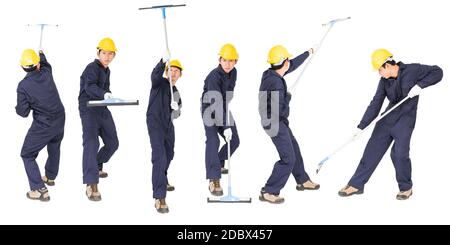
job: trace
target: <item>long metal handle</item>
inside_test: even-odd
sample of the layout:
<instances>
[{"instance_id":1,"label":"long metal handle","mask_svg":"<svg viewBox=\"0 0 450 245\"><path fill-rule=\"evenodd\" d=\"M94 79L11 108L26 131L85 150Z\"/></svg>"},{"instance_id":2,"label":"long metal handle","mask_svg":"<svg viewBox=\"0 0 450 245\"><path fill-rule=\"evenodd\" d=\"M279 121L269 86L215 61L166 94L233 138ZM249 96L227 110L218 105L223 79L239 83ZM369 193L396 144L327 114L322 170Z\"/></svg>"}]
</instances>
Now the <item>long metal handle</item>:
<instances>
[{"instance_id":1,"label":"long metal handle","mask_svg":"<svg viewBox=\"0 0 450 245\"><path fill-rule=\"evenodd\" d=\"M314 50L314 52L310 57L306 64L305 64L303 69L300 73L296 80L293 84L289 89L290 92L293 93L300 79L303 75L305 71L311 62L313 58L317 53L322 45L325 39L328 35L328 34L336 22L344 21L350 19L350 17L348 17L346 18L335 19L321 25L324 26L329 25L329 27L322 38L316 50Z\"/></svg>"},{"instance_id":2,"label":"long metal handle","mask_svg":"<svg viewBox=\"0 0 450 245\"><path fill-rule=\"evenodd\" d=\"M387 111L384 113L380 115L367 126L359 133L361 134L368 130L370 127L378 122L395 109L409 99L409 97L407 96ZM334 155L340 151L344 148L349 144L354 141L353 137L352 137L325 158L321 161L320 161L316 170L316 173L318 173L326 161Z\"/></svg>"},{"instance_id":3,"label":"long metal handle","mask_svg":"<svg viewBox=\"0 0 450 245\"><path fill-rule=\"evenodd\" d=\"M168 67L168 78L170 86L171 100L171 102L174 102L174 96L172 80L171 76L170 57L171 59L170 54L167 30L166 20L166 16L165 7L161 8L162 12L164 29L165 33L165 39L166 49L169 54Z\"/></svg>"},{"instance_id":4,"label":"long metal handle","mask_svg":"<svg viewBox=\"0 0 450 245\"><path fill-rule=\"evenodd\" d=\"M41 27L40 30L40 37L39 50L42 50L42 44L43 34L44 26L46 25L42 24L39 26Z\"/></svg>"},{"instance_id":5,"label":"long metal handle","mask_svg":"<svg viewBox=\"0 0 450 245\"><path fill-rule=\"evenodd\" d=\"M314 50L312 55L310 57L306 64L305 64L303 69L300 73L296 80L293 84L289 89L290 92L293 93L297 84L302 76L314 57L317 53L331 29L334 25L335 24L331 24L322 38L317 48L317 50Z\"/></svg>"},{"instance_id":6,"label":"long metal handle","mask_svg":"<svg viewBox=\"0 0 450 245\"><path fill-rule=\"evenodd\" d=\"M231 139L227 139L227 145L228 169L228 194L229 196L233 195L231 193L231 157ZM230 123L230 113L227 105L227 124L229 127ZM230 129L231 131L231 128Z\"/></svg>"}]
</instances>

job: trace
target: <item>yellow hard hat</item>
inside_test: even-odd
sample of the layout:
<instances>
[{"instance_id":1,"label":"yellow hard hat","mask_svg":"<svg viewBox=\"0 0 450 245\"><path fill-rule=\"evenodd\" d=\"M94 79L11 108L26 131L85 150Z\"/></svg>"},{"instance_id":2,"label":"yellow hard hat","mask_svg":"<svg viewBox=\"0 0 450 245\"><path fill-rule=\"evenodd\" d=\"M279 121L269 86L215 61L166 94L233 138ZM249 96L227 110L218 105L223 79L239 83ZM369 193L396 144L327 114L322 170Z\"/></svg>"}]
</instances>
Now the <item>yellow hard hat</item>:
<instances>
[{"instance_id":1,"label":"yellow hard hat","mask_svg":"<svg viewBox=\"0 0 450 245\"><path fill-rule=\"evenodd\" d=\"M287 50L284 46L280 45L276 45L270 49L267 62L271 64L277 64L283 61L288 58L292 57L292 56Z\"/></svg>"},{"instance_id":2,"label":"yellow hard hat","mask_svg":"<svg viewBox=\"0 0 450 245\"><path fill-rule=\"evenodd\" d=\"M236 49L232 44L228 43L221 47L219 54L223 59L230 60L238 60L239 58L239 56Z\"/></svg>"},{"instance_id":3,"label":"yellow hard hat","mask_svg":"<svg viewBox=\"0 0 450 245\"><path fill-rule=\"evenodd\" d=\"M374 70L378 70L388 59L393 57L393 54L388 51L389 50L383 49L378 49L373 52L371 57L372 65Z\"/></svg>"},{"instance_id":4,"label":"yellow hard hat","mask_svg":"<svg viewBox=\"0 0 450 245\"><path fill-rule=\"evenodd\" d=\"M106 51L110 51L115 52L117 51L114 41L110 38L106 37L107 38L103 38L99 43L97 47L97 49Z\"/></svg>"},{"instance_id":5,"label":"yellow hard hat","mask_svg":"<svg viewBox=\"0 0 450 245\"><path fill-rule=\"evenodd\" d=\"M180 69L181 71L183 70L183 66L181 64L179 60L172 60L169 62L171 67L176 67ZM168 66L165 68L168 69Z\"/></svg>"},{"instance_id":6,"label":"yellow hard hat","mask_svg":"<svg viewBox=\"0 0 450 245\"><path fill-rule=\"evenodd\" d=\"M40 58L33 49L27 49L23 51L20 61L21 66L24 67L30 67L34 66L38 64L40 60Z\"/></svg>"}]
</instances>

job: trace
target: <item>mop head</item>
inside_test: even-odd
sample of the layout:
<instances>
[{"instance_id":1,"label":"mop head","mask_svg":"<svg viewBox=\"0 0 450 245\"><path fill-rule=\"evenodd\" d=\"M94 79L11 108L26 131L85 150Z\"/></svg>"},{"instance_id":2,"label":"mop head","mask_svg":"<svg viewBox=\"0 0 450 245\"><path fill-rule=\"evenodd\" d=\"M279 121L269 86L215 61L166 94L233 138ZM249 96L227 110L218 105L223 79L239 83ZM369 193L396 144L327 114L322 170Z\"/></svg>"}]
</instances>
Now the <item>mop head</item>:
<instances>
[{"instance_id":1,"label":"mop head","mask_svg":"<svg viewBox=\"0 0 450 245\"><path fill-rule=\"evenodd\" d=\"M208 203L251 203L251 198L247 197L239 197L229 196L225 196L223 197L208 197L207 200Z\"/></svg>"}]
</instances>

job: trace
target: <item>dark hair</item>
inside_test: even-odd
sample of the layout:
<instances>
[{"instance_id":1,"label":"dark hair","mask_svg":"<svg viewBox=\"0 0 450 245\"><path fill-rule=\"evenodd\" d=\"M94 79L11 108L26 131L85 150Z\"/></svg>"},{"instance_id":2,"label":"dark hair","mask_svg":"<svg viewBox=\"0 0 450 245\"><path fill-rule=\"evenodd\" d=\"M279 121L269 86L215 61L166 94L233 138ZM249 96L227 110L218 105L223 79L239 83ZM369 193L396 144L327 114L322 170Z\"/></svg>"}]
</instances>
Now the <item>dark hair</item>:
<instances>
[{"instance_id":1,"label":"dark hair","mask_svg":"<svg viewBox=\"0 0 450 245\"><path fill-rule=\"evenodd\" d=\"M35 66L27 67L22 67L25 72L31 72L36 70L37 68L36 64Z\"/></svg>"},{"instance_id":2,"label":"dark hair","mask_svg":"<svg viewBox=\"0 0 450 245\"><path fill-rule=\"evenodd\" d=\"M382 66L384 68L387 68L385 66L387 65L385 64L396 65L397 64L395 60L389 60L385 62Z\"/></svg>"},{"instance_id":3,"label":"dark hair","mask_svg":"<svg viewBox=\"0 0 450 245\"><path fill-rule=\"evenodd\" d=\"M277 70L282 68L286 62L287 61L289 60L287 59L286 59L281 63L283 64L277 65L271 64L271 69L273 70Z\"/></svg>"},{"instance_id":4,"label":"dark hair","mask_svg":"<svg viewBox=\"0 0 450 245\"><path fill-rule=\"evenodd\" d=\"M176 66L170 66L170 67L174 67L177 68L181 73L182 71L182 69L180 67ZM169 66L166 66L165 69L165 73L166 71L167 73Z\"/></svg>"}]
</instances>

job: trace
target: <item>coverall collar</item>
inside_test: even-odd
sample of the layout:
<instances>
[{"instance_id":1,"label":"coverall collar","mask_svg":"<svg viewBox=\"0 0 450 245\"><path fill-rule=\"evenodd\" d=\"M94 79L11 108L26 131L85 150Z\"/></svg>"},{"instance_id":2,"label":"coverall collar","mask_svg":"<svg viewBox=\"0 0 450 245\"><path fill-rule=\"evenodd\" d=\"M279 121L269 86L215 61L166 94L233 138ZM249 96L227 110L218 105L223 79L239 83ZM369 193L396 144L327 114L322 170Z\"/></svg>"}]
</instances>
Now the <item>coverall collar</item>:
<instances>
[{"instance_id":1,"label":"coverall collar","mask_svg":"<svg viewBox=\"0 0 450 245\"><path fill-rule=\"evenodd\" d=\"M28 78L36 75L39 74L40 71L37 69L33 70L35 71L27 72L27 73L25 77L26 78Z\"/></svg>"},{"instance_id":2,"label":"coverall collar","mask_svg":"<svg viewBox=\"0 0 450 245\"><path fill-rule=\"evenodd\" d=\"M220 74L226 76L230 77L232 72L236 69L234 68L228 73L225 72L220 64L218 66L218 70Z\"/></svg>"},{"instance_id":3,"label":"coverall collar","mask_svg":"<svg viewBox=\"0 0 450 245\"><path fill-rule=\"evenodd\" d=\"M274 75L280 78L283 78L283 76L282 76L274 70L270 68L271 69L268 69L269 72Z\"/></svg>"},{"instance_id":4,"label":"coverall collar","mask_svg":"<svg viewBox=\"0 0 450 245\"><path fill-rule=\"evenodd\" d=\"M99 59L95 59L95 61L94 62L98 65L105 70L108 70L110 68L108 67L105 68L102 63L101 63Z\"/></svg>"}]
</instances>

